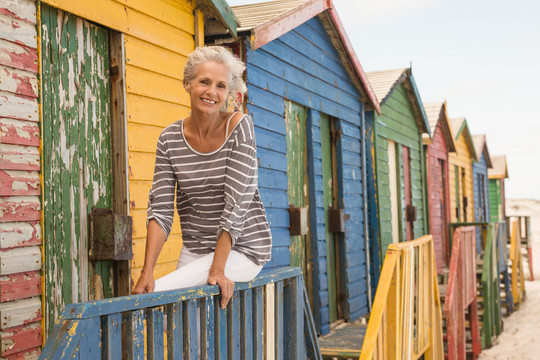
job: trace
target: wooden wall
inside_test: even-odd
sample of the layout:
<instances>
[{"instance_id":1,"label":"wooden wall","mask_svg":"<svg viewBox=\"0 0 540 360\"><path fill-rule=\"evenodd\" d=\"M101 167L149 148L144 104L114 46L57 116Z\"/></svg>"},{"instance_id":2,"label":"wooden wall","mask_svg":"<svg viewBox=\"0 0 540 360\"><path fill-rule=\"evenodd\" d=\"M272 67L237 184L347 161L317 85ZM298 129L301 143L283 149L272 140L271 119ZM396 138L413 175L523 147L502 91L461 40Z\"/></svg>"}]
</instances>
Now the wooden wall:
<instances>
[{"instance_id":1,"label":"wooden wall","mask_svg":"<svg viewBox=\"0 0 540 360\"><path fill-rule=\"evenodd\" d=\"M456 140L456 153L449 153L449 175L451 218L451 222L474 222L474 208L472 168L472 160L469 148L465 138L465 131L462 131L460 135ZM460 219L457 218L456 213L457 201L456 203L456 175L454 169L455 165L465 170L465 186L463 190L461 178L457 180L459 181L458 185L461 192L461 197L466 196L468 200L466 219L463 213L463 209L460 210ZM462 207L462 199L460 199L461 204L460 207Z\"/></svg>"},{"instance_id":2,"label":"wooden wall","mask_svg":"<svg viewBox=\"0 0 540 360\"><path fill-rule=\"evenodd\" d=\"M412 107L406 95L403 83L395 88L389 99L381 107L381 116L375 115L375 162L377 179L379 228L381 251L383 258L389 244L392 243L392 228L389 169L388 164L388 140L392 140L398 144L409 147L412 205L417 208L417 218L414 224L413 238L418 238L426 233L425 224L425 214L423 188L425 180L423 168L423 156L422 138L415 120ZM401 182L401 196L400 203L403 216L399 219L402 231L401 239L405 239L405 217L403 180ZM398 176L402 179L403 169L401 151L398 157L400 174Z\"/></svg>"},{"instance_id":3,"label":"wooden wall","mask_svg":"<svg viewBox=\"0 0 540 360\"><path fill-rule=\"evenodd\" d=\"M262 199L266 208L273 235L273 248L272 259L267 268L282 266L290 264L289 239L289 222L287 192L286 131L284 119L285 99L290 100L309 108L307 129L310 176L310 206L313 259L312 263L314 299L312 305L319 330L325 335L329 330L328 289L326 273L326 261L320 129L319 122L319 112L334 117L341 132L338 160L341 165L338 170L342 183L340 187L340 200L350 218L346 223L346 232L344 238L345 254L338 262L345 269L346 311L348 319L354 320L368 312L366 264L364 237L362 143L361 125L364 108L358 91L353 85L346 71L319 18L313 18L290 32L254 51L249 50L249 41L245 41L248 48L246 57L248 90L247 110L254 119L258 147L259 167L259 185Z\"/></svg>"},{"instance_id":4,"label":"wooden wall","mask_svg":"<svg viewBox=\"0 0 540 360\"><path fill-rule=\"evenodd\" d=\"M189 98L182 85L183 69L188 55L194 50L194 3L190 1L144 0L104 0L97 3L91 0L45 0L44 2L124 34L127 120L129 188L129 204L130 214L133 218L133 242L132 279L136 282L143 264L146 233L146 210L153 172L157 139L163 128L182 117L187 116L189 109ZM155 271L156 278L176 269L176 263L182 244L178 218L176 217L170 236L158 260Z\"/></svg>"},{"instance_id":5,"label":"wooden wall","mask_svg":"<svg viewBox=\"0 0 540 360\"><path fill-rule=\"evenodd\" d=\"M37 356L42 342L41 321L41 287L40 270L41 266L40 185L40 164L39 147L40 143L38 87L38 65L37 14L35 2L31 0L0 0L0 216L0 316L2 320L0 324L0 358L28 358Z\"/></svg>"},{"instance_id":6,"label":"wooden wall","mask_svg":"<svg viewBox=\"0 0 540 360\"><path fill-rule=\"evenodd\" d=\"M448 147L442 130L442 126L437 126L437 129L430 129L435 132L432 137L432 143L427 145L426 156L427 179L428 185L429 227L430 233L433 237L436 261L438 273L442 271L443 267L447 265L448 251L448 244L442 240L447 239L447 225L450 220L449 214L450 210L448 180ZM445 166L442 170L440 160L444 161ZM443 172L447 180L443 181L441 176ZM443 185L447 185L442 190Z\"/></svg>"},{"instance_id":7,"label":"wooden wall","mask_svg":"<svg viewBox=\"0 0 540 360\"><path fill-rule=\"evenodd\" d=\"M490 217L490 221L494 222L505 221L502 202L503 196L503 189L504 179L500 178L493 178L489 180L489 195Z\"/></svg>"}]
</instances>

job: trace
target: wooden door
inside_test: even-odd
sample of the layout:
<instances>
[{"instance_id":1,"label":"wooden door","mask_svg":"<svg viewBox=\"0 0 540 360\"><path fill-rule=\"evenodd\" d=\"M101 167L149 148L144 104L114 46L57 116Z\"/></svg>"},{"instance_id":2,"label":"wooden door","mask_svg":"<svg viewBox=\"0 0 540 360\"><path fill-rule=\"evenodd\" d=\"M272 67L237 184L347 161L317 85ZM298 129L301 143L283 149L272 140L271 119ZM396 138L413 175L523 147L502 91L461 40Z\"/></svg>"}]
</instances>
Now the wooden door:
<instances>
[{"instance_id":1,"label":"wooden door","mask_svg":"<svg viewBox=\"0 0 540 360\"><path fill-rule=\"evenodd\" d=\"M343 317L343 310L340 298L341 283L338 259L340 259L339 236L341 235L330 231L329 226L328 212L329 208L338 208L338 192L337 167L335 125L332 119L321 113L320 122L321 134L323 193L325 224L327 270L328 286L329 316L331 323Z\"/></svg>"},{"instance_id":2,"label":"wooden door","mask_svg":"<svg viewBox=\"0 0 540 360\"><path fill-rule=\"evenodd\" d=\"M111 209L112 205L112 180L109 54L109 35L107 30L65 12L43 5L41 13L42 45L43 133L42 146L43 160L44 274L44 314L46 331L50 331L54 322L64 305L79 302L113 296L113 267L111 261L88 262L88 237L89 233L88 216L94 207Z\"/></svg>"},{"instance_id":3,"label":"wooden door","mask_svg":"<svg viewBox=\"0 0 540 360\"><path fill-rule=\"evenodd\" d=\"M439 195L440 210L441 230L441 235L442 245L444 253L443 259L446 265L448 265L450 261L450 251L449 244L447 240L448 236L448 225L449 219L447 211L449 202L447 188L446 161L442 159L438 159L438 163L440 180L438 187Z\"/></svg>"},{"instance_id":4,"label":"wooden door","mask_svg":"<svg viewBox=\"0 0 540 360\"><path fill-rule=\"evenodd\" d=\"M400 224L401 222L400 213L401 215L400 206L399 185L400 183L398 175L399 174L398 167L398 158L396 155L397 147L395 141L388 140L388 166L391 209L391 221L392 243L396 243L400 242L401 236L401 228Z\"/></svg>"},{"instance_id":5,"label":"wooden door","mask_svg":"<svg viewBox=\"0 0 540 360\"><path fill-rule=\"evenodd\" d=\"M410 167L410 163L409 148L405 146L402 146L402 155L403 177L404 198L405 204L404 205L405 212L406 217L407 215L407 208L412 206L411 182ZM405 233L407 242L413 240L414 233L413 231L414 221L411 216L411 218L406 218L405 221L406 232Z\"/></svg>"},{"instance_id":6,"label":"wooden door","mask_svg":"<svg viewBox=\"0 0 540 360\"><path fill-rule=\"evenodd\" d=\"M306 123L307 113L306 108L293 102L287 101L286 104L286 117L285 115L287 134L286 138L287 144L287 154L288 198L290 207L303 208L307 208L308 219L305 219L309 225L309 196L307 164ZM309 242L310 236L308 231L308 234L302 235L295 235L290 237L291 266L297 266L302 267L307 284L311 284L310 277L311 275L308 270L308 260Z\"/></svg>"}]
</instances>

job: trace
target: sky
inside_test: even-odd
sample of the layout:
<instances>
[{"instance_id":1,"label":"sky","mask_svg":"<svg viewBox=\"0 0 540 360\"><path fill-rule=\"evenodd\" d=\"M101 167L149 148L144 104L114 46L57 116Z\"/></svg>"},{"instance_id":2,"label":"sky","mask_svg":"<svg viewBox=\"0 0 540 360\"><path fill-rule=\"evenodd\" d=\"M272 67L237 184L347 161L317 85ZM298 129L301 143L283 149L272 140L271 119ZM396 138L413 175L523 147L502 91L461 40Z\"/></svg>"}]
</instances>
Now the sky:
<instances>
[{"instance_id":1,"label":"sky","mask_svg":"<svg viewBox=\"0 0 540 360\"><path fill-rule=\"evenodd\" d=\"M394 69L412 66L412 71L423 102L447 101L449 117L465 117L472 134L486 134L490 155L507 155L509 175L506 184L506 197L511 198L528 198L540 200L540 0L517 0L513 1L483 0L332 0L363 69L367 71ZM256 3L261 1L243 0L227 0L230 6Z\"/></svg>"}]
</instances>

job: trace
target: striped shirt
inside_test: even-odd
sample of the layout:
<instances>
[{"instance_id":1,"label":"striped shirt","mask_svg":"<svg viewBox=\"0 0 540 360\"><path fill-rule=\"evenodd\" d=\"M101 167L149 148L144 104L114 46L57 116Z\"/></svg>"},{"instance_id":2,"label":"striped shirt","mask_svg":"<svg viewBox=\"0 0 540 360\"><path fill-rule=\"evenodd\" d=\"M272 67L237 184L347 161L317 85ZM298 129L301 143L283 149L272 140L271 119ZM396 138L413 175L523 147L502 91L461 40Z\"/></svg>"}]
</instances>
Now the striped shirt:
<instances>
[{"instance_id":1,"label":"striped shirt","mask_svg":"<svg viewBox=\"0 0 540 360\"><path fill-rule=\"evenodd\" d=\"M258 177L255 136L252 119L245 114L219 149L209 153L200 153L193 149L187 142L183 133L183 120L179 120L165 128L159 138L156 151L156 161L152 188L149 194L147 221L154 219L160 226L168 237L172 225L174 213L174 197L176 188L176 206L180 219L183 243L192 253L207 254L215 251L217 240L223 230L228 231L232 240L232 248L243 254L257 265L263 265L269 261L271 256L271 233L257 185Z\"/></svg>"}]
</instances>

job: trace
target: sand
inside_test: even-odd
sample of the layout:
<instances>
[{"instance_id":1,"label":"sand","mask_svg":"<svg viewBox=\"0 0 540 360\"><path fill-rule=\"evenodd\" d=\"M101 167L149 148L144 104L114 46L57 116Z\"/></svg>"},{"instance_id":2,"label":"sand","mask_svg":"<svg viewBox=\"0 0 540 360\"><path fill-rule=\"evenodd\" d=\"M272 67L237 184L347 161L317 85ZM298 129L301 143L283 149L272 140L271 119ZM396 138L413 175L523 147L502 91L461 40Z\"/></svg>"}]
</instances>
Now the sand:
<instances>
[{"instance_id":1,"label":"sand","mask_svg":"<svg viewBox=\"0 0 540 360\"><path fill-rule=\"evenodd\" d=\"M535 281L526 281L525 287L526 291L526 299L520 306L520 308L508 317L503 318L504 324L504 330L494 342L494 346L489 349L483 350L480 356L480 360L495 360L512 359L535 360L540 359L540 201L534 200L517 200L507 199L507 213L509 216L514 215L527 215L531 216L531 236L533 252L533 268Z\"/></svg>"}]
</instances>

